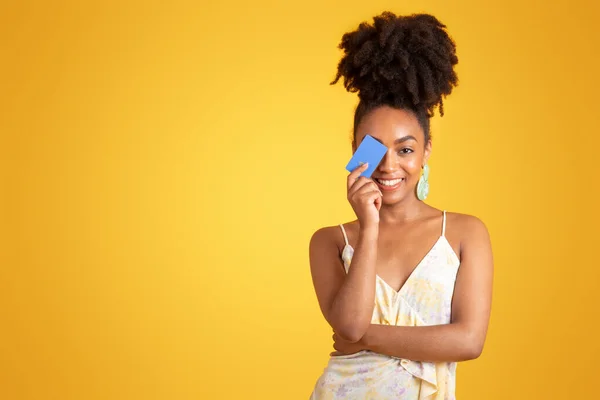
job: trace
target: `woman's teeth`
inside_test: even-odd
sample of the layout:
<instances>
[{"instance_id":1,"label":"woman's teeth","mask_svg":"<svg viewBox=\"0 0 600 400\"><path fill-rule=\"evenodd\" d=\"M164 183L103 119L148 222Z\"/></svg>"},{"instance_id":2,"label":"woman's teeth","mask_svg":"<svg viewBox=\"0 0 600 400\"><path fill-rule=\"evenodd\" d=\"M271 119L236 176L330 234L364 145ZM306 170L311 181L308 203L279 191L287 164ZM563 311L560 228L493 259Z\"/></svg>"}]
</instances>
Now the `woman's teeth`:
<instances>
[{"instance_id":1,"label":"woman's teeth","mask_svg":"<svg viewBox=\"0 0 600 400\"><path fill-rule=\"evenodd\" d=\"M377 182L384 186L388 186L391 187L396 185L400 183L403 179L403 178L399 179L391 180L386 180L376 179Z\"/></svg>"}]
</instances>

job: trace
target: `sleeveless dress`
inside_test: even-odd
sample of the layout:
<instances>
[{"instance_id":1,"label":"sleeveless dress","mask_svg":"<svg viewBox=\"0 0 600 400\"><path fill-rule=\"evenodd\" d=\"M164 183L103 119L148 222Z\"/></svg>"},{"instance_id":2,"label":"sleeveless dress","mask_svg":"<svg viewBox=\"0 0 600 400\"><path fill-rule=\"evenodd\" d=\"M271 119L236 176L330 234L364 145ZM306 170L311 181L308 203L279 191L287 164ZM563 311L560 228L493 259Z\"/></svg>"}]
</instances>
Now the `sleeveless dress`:
<instances>
[{"instance_id":1,"label":"sleeveless dress","mask_svg":"<svg viewBox=\"0 0 600 400\"><path fill-rule=\"evenodd\" d=\"M351 355L331 356L323 373L317 381L310 400L367 399L385 400L390 399L417 400L455 400L455 384L456 362L443 362L437 363L403 359L375 353L370 351L361 351ZM380 277L376 275L376 288L374 308L371 323L384 325L407 326L420 326L446 324L451 323L451 303L460 260L445 237L446 219L446 212L444 210L441 235L433 246L415 268L399 291L395 290ZM347 273L350 266L354 249L350 245L343 225L340 225L346 243L342 253L342 259Z\"/></svg>"}]
</instances>

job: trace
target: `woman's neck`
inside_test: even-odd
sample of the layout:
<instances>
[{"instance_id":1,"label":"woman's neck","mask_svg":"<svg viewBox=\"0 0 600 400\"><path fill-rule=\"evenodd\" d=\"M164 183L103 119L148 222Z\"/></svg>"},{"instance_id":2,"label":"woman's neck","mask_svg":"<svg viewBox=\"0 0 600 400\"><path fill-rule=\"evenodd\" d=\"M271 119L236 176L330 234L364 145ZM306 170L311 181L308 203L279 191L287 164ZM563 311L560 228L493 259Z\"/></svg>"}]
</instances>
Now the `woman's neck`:
<instances>
[{"instance_id":1,"label":"woman's neck","mask_svg":"<svg viewBox=\"0 0 600 400\"><path fill-rule=\"evenodd\" d=\"M380 225L402 225L406 223L409 223L420 218L426 210L430 207L415 197L396 204L382 207L380 211Z\"/></svg>"}]
</instances>

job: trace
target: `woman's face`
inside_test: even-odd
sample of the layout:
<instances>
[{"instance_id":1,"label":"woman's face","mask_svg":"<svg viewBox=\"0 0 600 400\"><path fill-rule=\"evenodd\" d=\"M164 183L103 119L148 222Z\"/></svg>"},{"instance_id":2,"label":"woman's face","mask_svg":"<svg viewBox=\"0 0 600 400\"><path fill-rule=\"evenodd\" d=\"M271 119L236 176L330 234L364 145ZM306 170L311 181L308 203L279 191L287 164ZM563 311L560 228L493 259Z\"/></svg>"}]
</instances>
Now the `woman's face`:
<instances>
[{"instance_id":1,"label":"woman's face","mask_svg":"<svg viewBox=\"0 0 600 400\"><path fill-rule=\"evenodd\" d=\"M416 198L416 186L420 177L422 169L429 157L431 150L431 141L425 142L424 133L414 113L410 111L395 109L387 106L383 106L375 109L365 115L357 127L353 152L367 133L388 147L388 151L371 177L383 192L383 205L391 205L412 197Z\"/></svg>"}]
</instances>

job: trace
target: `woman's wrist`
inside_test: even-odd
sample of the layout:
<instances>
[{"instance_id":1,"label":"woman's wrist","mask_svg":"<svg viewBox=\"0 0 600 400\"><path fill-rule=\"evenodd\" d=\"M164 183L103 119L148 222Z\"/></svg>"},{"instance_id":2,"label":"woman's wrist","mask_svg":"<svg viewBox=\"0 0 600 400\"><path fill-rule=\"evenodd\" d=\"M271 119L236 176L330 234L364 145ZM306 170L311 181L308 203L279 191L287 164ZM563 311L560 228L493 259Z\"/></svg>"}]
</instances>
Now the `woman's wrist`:
<instances>
[{"instance_id":1,"label":"woman's wrist","mask_svg":"<svg viewBox=\"0 0 600 400\"><path fill-rule=\"evenodd\" d=\"M369 225L361 225L359 229L359 238L370 239L377 239L378 237L379 229L378 224L371 224Z\"/></svg>"}]
</instances>

